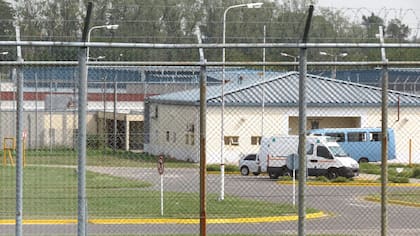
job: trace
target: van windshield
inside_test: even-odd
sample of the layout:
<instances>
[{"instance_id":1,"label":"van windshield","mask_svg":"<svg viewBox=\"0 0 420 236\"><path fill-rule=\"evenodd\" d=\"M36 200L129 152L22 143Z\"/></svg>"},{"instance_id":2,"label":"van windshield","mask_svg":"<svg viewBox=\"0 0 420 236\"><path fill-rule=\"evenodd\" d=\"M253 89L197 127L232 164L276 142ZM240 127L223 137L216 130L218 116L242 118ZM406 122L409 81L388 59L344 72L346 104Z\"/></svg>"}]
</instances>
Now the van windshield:
<instances>
[{"instance_id":1,"label":"van windshield","mask_svg":"<svg viewBox=\"0 0 420 236\"><path fill-rule=\"evenodd\" d=\"M328 146L328 147L333 155L337 157L346 157L349 155L340 147L342 146Z\"/></svg>"}]
</instances>

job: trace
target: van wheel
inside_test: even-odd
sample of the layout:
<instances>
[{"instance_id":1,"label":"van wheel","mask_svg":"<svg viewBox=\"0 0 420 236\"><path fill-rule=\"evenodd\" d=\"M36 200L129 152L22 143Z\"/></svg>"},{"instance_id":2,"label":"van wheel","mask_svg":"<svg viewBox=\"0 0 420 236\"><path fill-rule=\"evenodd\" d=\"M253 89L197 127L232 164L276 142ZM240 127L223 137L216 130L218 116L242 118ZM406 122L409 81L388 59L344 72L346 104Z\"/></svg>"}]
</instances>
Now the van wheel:
<instances>
[{"instance_id":1,"label":"van wheel","mask_svg":"<svg viewBox=\"0 0 420 236\"><path fill-rule=\"evenodd\" d=\"M329 170L328 168L327 177L329 179L336 179L338 176L338 170L335 168L330 168Z\"/></svg>"},{"instance_id":2,"label":"van wheel","mask_svg":"<svg viewBox=\"0 0 420 236\"><path fill-rule=\"evenodd\" d=\"M367 163L370 161L368 159L363 157L364 158L360 158L359 161L359 163Z\"/></svg>"},{"instance_id":3,"label":"van wheel","mask_svg":"<svg viewBox=\"0 0 420 236\"><path fill-rule=\"evenodd\" d=\"M283 167L281 171L281 175L284 177L291 177L292 174L291 173L287 167Z\"/></svg>"},{"instance_id":4,"label":"van wheel","mask_svg":"<svg viewBox=\"0 0 420 236\"><path fill-rule=\"evenodd\" d=\"M246 176L249 175L249 170L247 166L243 166L240 171L242 176Z\"/></svg>"},{"instance_id":5,"label":"van wheel","mask_svg":"<svg viewBox=\"0 0 420 236\"><path fill-rule=\"evenodd\" d=\"M272 179L277 179L279 177L278 173L274 172L270 172L268 173L271 180Z\"/></svg>"}]
</instances>

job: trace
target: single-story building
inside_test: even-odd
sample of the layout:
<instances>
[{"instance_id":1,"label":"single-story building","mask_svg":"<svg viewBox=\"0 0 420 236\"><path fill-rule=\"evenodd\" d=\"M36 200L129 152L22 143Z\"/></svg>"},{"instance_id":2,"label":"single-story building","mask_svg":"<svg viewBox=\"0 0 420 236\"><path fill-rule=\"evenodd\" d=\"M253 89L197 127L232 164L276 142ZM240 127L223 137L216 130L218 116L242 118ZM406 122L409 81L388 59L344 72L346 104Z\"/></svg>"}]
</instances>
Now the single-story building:
<instances>
[{"instance_id":1,"label":"single-story building","mask_svg":"<svg viewBox=\"0 0 420 236\"><path fill-rule=\"evenodd\" d=\"M279 73L268 74L259 78L234 81L226 84L222 93L221 85L209 86L206 93L207 109L206 155L208 163L219 163L222 157L226 163L237 163L241 154L258 152L260 136L273 135L290 135L298 133L299 77L299 72ZM145 137L144 151L156 155L167 155L178 159L199 162L199 111L200 107L199 88L191 90L153 96L148 98L145 103L144 123ZM334 127L381 127L381 88L308 74L307 79L307 129ZM420 162L420 125L420 96L396 91L389 89L388 94L389 104L388 125L395 130L396 141L397 159L404 162L408 161L410 151L409 144L411 139L413 150L413 160ZM224 109L222 109L222 96L224 101Z\"/></svg>"}]
</instances>

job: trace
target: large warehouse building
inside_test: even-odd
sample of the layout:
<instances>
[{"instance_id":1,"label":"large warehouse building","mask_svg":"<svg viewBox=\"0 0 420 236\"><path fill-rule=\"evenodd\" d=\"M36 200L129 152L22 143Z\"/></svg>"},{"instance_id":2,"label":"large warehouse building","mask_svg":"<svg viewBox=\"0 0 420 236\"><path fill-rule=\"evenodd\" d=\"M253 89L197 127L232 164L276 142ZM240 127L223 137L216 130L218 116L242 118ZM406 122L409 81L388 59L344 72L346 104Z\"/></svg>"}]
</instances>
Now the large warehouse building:
<instances>
[{"instance_id":1,"label":"large warehouse building","mask_svg":"<svg viewBox=\"0 0 420 236\"><path fill-rule=\"evenodd\" d=\"M279 74L269 74L257 80L244 77L226 84L222 94L221 86L209 86L207 90L207 117L206 154L208 163L219 163L222 156L225 162L236 164L241 154L252 153L258 151L260 136L273 135L287 135L298 134L299 73L295 72ZM157 155L166 155L174 158L199 162L199 89L184 91L150 97L145 104L145 152ZM307 129L334 127L381 127L381 88L312 75L307 75ZM420 96L389 90L388 94L389 104L389 127L395 129L397 157L398 161L407 162L409 158L409 142L412 142L413 161L420 161L420 151L417 147L420 143L419 128L418 124L420 120ZM224 100L224 110L221 105L222 96Z\"/></svg>"}]
</instances>

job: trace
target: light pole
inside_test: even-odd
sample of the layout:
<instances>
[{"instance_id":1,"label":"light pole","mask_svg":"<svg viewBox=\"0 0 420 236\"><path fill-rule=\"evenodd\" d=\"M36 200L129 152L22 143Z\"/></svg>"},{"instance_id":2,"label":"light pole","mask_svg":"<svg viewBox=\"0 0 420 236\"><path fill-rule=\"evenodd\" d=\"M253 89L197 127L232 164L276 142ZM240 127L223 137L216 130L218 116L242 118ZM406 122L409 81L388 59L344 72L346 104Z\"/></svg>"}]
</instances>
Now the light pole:
<instances>
[{"instance_id":1,"label":"light pole","mask_svg":"<svg viewBox=\"0 0 420 236\"><path fill-rule=\"evenodd\" d=\"M90 28L88 32L87 38L88 42L87 40L88 44L90 41L91 32L96 29L106 28L106 29L110 30L114 30L118 29L119 25L115 24L116 25L104 25L94 26ZM87 61L89 61L89 47L87 47Z\"/></svg>"},{"instance_id":2,"label":"light pole","mask_svg":"<svg viewBox=\"0 0 420 236\"><path fill-rule=\"evenodd\" d=\"M280 53L281 56L293 58L295 63L297 62L298 56L294 56L290 54L283 52ZM294 71L296 71L296 65L294 65Z\"/></svg>"},{"instance_id":3,"label":"light pole","mask_svg":"<svg viewBox=\"0 0 420 236\"><path fill-rule=\"evenodd\" d=\"M221 104L221 161L220 165L221 179L221 193L219 199L220 200L224 200L224 104L224 96L225 74L225 47L223 47L222 50L222 73ZM243 4L233 5L226 8L223 14L223 35L222 39L224 45L226 42L226 16L228 11L234 8L246 7L249 8L259 8L264 4L260 2L257 3L253 3Z\"/></svg>"},{"instance_id":4,"label":"light pole","mask_svg":"<svg viewBox=\"0 0 420 236\"><path fill-rule=\"evenodd\" d=\"M347 52L343 52L336 54L331 54L324 51L320 51L319 54L325 56L331 56L334 60L334 62L337 62L339 56L340 57L345 57L349 54ZM337 67L335 64L333 67L331 78L332 76L332 79L336 79L336 75Z\"/></svg>"},{"instance_id":5,"label":"light pole","mask_svg":"<svg viewBox=\"0 0 420 236\"><path fill-rule=\"evenodd\" d=\"M89 44L91 36L91 32L96 29L100 29L105 28L109 30L114 30L118 29L119 25L115 24L116 25L104 25L94 26L89 29L87 36L87 41ZM106 127L105 129L106 123L106 83L104 78L104 91L103 89L104 95L104 118L103 116L104 122L103 121L104 128L103 126L104 135L106 135ZM87 47L87 52L86 59L88 62L90 58L89 55L89 48L91 47ZM105 58L105 56L98 56L97 58L91 58L94 59L97 61ZM88 70L89 68L87 65L87 73L88 75ZM106 139L104 136L104 141L105 143Z\"/></svg>"}]
</instances>

